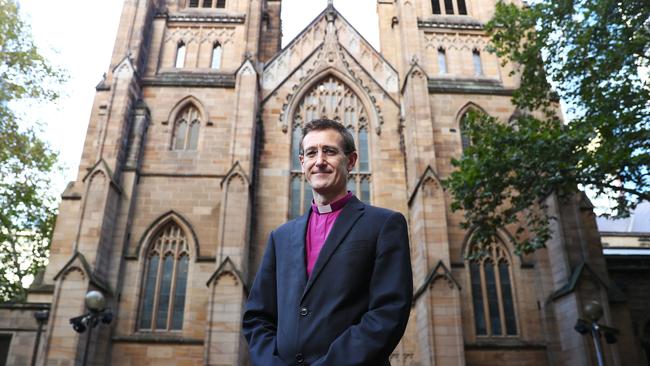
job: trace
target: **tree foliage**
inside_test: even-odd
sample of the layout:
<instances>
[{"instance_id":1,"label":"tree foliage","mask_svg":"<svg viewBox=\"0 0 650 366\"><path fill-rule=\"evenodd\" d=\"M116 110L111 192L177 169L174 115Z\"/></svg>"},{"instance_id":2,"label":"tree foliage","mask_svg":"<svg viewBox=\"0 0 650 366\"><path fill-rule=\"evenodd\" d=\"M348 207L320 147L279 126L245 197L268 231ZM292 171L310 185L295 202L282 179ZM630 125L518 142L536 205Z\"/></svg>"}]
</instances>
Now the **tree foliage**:
<instances>
[{"instance_id":1,"label":"tree foliage","mask_svg":"<svg viewBox=\"0 0 650 366\"><path fill-rule=\"evenodd\" d=\"M650 199L650 83L642 72L650 67L650 3L646 0L542 0L525 7L498 2L494 18L485 26L491 40L491 50L501 58L503 67L509 62L522 81L511 100L520 113L506 123L486 115L472 113L466 121L466 129L472 144L454 164L458 168L445 182L453 196L452 208L464 210L464 227L474 230L474 239L484 246L494 239L498 229L508 225L517 225L512 239L518 252L530 252L543 246L550 237L549 216L542 202L552 193L564 196L575 194L580 185L601 196L607 196L616 202L610 214L625 217L639 202ZM567 103L571 120L564 124L558 116L558 97Z\"/></svg>"},{"instance_id":2,"label":"tree foliage","mask_svg":"<svg viewBox=\"0 0 650 366\"><path fill-rule=\"evenodd\" d=\"M23 121L20 113L16 112L16 103L22 101L52 101L58 97L55 86L65 79L63 72L49 64L38 51L31 37L30 29L20 18L16 2L12 0L0 0L0 137L0 212L0 301L20 301L25 299L25 291L22 285L23 280L36 273L45 266L56 212L54 196L50 192L50 174L56 170L57 155L38 136L38 124Z\"/></svg>"}]
</instances>

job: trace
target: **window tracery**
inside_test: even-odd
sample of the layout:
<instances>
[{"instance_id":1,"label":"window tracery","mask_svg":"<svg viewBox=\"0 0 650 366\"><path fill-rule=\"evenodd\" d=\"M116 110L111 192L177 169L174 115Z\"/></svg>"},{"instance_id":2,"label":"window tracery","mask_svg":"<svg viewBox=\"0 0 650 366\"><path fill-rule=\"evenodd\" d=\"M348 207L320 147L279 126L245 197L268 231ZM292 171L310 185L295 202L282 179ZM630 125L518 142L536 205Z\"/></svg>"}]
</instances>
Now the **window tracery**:
<instances>
[{"instance_id":1,"label":"window tracery","mask_svg":"<svg viewBox=\"0 0 650 366\"><path fill-rule=\"evenodd\" d=\"M173 220L167 224L156 234L149 247L145 264L145 275L142 290L142 302L140 312L139 329L147 331L164 331L181 330L183 325L184 312L189 262L189 255L188 242L184 232Z\"/></svg>"},{"instance_id":2,"label":"window tracery","mask_svg":"<svg viewBox=\"0 0 650 366\"><path fill-rule=\"evenodd\" d=\"M291 152L291 199L289 217L294 218L308 211L313 198L312 192L302 173L299 158L302 129L304 124L315 119L326 118L340 122L349 130L354 138L358 156L358 161L348 180L348 190L354 193L360 200L370 203L372 178L370 165L369 132L368 116L361 101L353 91L337 78L330 76L311 89L303 98L295 111L293 118Z\"/></svg>"},{"instance_id":3,"label":"window tracery","mask_svg":"<svg viewBox=\"0 0 650 366\"><path fill-rule=\"evenodd\" d=\"M200 115L198 109L193 105L189 105L181 111L175 123L172 150L196 150L198 146L198 142L200 127Z\"/></svg>"},{"instance_id":4,"label":"window tracery","mask_svg":"<svg viewBox=\"0 0 650 366\"><path fill-rule=\"evenodd\" d=\"M472 249L468 265L470 272L471 293L474 315L475 331L477 336L514 336L518 334L514 300L511 264L510 258L504 246L500 244L494 243L482 251L483 256L477 256L479 250L476 245Z\"/></svg>"}]
</instances>

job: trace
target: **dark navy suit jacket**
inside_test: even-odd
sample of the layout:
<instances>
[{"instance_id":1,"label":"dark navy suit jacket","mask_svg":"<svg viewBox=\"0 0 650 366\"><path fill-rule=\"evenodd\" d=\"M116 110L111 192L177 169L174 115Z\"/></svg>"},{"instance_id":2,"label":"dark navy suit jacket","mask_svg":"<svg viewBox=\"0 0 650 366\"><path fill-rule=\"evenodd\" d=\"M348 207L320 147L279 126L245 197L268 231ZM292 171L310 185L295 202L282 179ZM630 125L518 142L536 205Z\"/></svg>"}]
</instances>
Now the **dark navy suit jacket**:
<instances>
[{"instance_id":1,"label":"dark navy suit jacket","mask_svg":"<svg viewBox=\"0 0 650 366\"><path fill-rule=\"evenodd\" d=\"M250 292L243 316L243 333L248 342L252 366L291 365L332 366L361 365L376 366L389 365L388 358L402 337L409 317L412 295L412 277L406 220L400 213L367 205L353 197L346 205L334 224L317 260L311 276L307 279L305 257L305 239L309 213L283 225L270 234L265 253Z\"/></svg>"}]
</instances>

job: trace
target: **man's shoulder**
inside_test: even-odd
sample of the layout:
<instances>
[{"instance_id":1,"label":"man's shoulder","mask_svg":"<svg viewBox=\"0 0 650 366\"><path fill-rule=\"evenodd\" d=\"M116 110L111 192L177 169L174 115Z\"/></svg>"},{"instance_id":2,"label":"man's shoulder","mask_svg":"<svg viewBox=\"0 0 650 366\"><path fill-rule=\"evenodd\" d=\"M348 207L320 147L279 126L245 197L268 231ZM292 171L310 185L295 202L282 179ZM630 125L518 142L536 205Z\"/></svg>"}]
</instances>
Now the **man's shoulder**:
<instances>
[{"instance_id":1,"label":"man's shoulder","mask_svg":"<svg viewBox=\"0 0 650 366\"><path fill-rule=\"evenodd\" d=\"M370 216L374 218L374 219L382 217L386 219L393 216L399 217L404 215L397 211L382 207L375 206L368 204L364 203L366 213Z\"/></svg>"},{"instance_id":2,"label":"man's shoulder","mask_svg":"<svg viewBox=\"0 0 650 366\"><path fill-rule=\"evenodd\" d=\"M297 225L297 223L301 218L302 217L298 217L288 221L274 229L272 234L279 236L281 236L290 235L294 229L295 225Z\"/></svg>"}]
</instances>

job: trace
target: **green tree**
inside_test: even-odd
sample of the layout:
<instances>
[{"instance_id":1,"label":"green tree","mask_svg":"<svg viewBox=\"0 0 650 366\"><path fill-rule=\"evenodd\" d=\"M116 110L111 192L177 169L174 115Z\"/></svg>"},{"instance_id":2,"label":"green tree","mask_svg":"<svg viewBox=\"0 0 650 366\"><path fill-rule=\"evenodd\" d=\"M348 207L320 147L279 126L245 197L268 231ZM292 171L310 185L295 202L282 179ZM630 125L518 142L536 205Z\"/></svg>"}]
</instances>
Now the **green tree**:
<instances>
[{"instance_id":1,"label":"green tree","mask_svg":"<svg viewBox=\"0 0 650 366\"><path fill-rule=\"evenodd\" d=\"M518 252L530 252L542 247L550 237L549 218L543 203L551 193L564 197L575 194L580 186L589 189L598 195L614 199L615 205L610 215L624 217L641 201L650 199L650 86L647 76L642 75L650 66L650 3L646 0L541 0L524 7L498 2L494 18L485 26L491 40L491 49L505 64L512 63L515 73L521 76L521 84L511 100L520 113L506 123L489 116L473 113L467 118L466 127L472 144L454 164L458 168L444 183L453 195L452 209L464 211L463 227L475 229L474 238L483 246L495 238L497 228L514 225L516 230L513 240ZM558 97L566 102L571 120L564 124L558 116Z\"/></svg>"},{"instance_id":2,"label":"green tree","mask_svg":"<svg viewBox=\"0 0 650 366\"><path fill-rule=\"evenodd\" d=\"M36 274L46 264L49 245L56 213L56 200L50 192L50 174L56 170L57 155L38 135L39 124L25 123L16 111L16 103L27 101L52 101L58 97L56 88L65 78L62 71L50 65L38 51L31 37L31 30L20 18L17 3L12 0L0 0L0 209L0 301L22 301L26 297L22 282L27 276Z\"/></svg>"}]
</instances>

